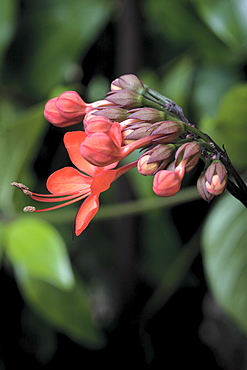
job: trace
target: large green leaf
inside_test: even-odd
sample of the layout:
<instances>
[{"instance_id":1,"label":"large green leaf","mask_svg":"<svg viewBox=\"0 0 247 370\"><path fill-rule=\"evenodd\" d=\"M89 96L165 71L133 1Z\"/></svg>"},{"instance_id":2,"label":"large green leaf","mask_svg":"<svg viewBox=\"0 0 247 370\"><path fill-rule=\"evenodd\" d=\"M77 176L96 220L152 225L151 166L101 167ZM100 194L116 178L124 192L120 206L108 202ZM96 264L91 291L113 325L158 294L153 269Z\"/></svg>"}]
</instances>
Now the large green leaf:
<instances>
[{"instance_id":1,"label":"large green leaf","mask_svg":"<svg viewBox=\"0 0 247 370\"><path fill-rule=\"evenodd\" d=\"M210 288L216 299L221 306L230 317L236 322L239 327L247 333L247 292L246 290L247 282L247 209L231 195L227 194L220 199L209 215L204 226L202 235L203 259L206 277Z\"/></svg>"},{"instance_id":2,"label":"large green leaf","mask_svg":"<svg viewBox=\"0 0 247 370\"><path fill-rule=\"evenodd\" d=\"M33 309L37 312L46 320L59 331L64 333L76 341L90 348L102 348L105 344L105 338L92 319L89 295L88 290L82 281L78 281L71 290L62 290L43 281L37 279L29 275L29 274L24 266L20 266L16 271L17 280L19 284L23 296Z\"/></svg>"},{"instance_id":3,"label":"large green leaf","mask_svg":"<svg viewBox=\"0 0 247 370\"><path fill-rule=\"evenodd\" d=\"M58 84L65 81L71 81L78 71L79 66L83 57L86 53L106 24L110 17L112 9L112 1L106 0L54 0L52 1L29 1L24 17L20 26L20 32L11 49L10 56L13 63L9 78L13 78L14 82L18 81L25 94L29 94L39 99L44 99L52 88ZM22 52L25 56L25 60L21 64L20 55L15 53L18 48L22 48ZM18 69L15 74L17 68L16 61L18 64Z\"/></svg>"},{"instance_id":4,"label":"large green leaf","mask_svg":"<svg viewBox=\"0 0 247 370\"><path fill-rule=\"evenodd\" d=\"M6 227L5 233L6 251L8 257L15 269L24 266L30 276L37 279L48 282L53 285L62 289L71 289L74 283L74 278L67 252L66 247L62 238L55 228L47 222L36 217L27 215L27 216L15 220L9 223Z\"/></svg>"},{"instance_id":5,"label":"large green leaf","mask_svg":"<svg viewBox=\"0 0 247 370\"><path fill-rule=\"evenodd\" d=\"M246 48L247 40L247 30L246 13L247 9L245 0L193 0L194 4L195 3L202 18L209 26L216 35L234 51L239 51L242 47Z\"/></svg>"},{"instance_id":6,"label":"large green leaf","mask_svg":"<svg viewBox=\"0 0 247 370\"><path fill-rule=\"evenodd\" d=\"M213 140L220 146L224 145L227 152L234 165L240 168L243 168L247 166L247 113L247 83L241 83L234 86L226 93L221 102L215 119L205 120L201 123L200 128L212 137Z\"/></svg>"}]
</instances>

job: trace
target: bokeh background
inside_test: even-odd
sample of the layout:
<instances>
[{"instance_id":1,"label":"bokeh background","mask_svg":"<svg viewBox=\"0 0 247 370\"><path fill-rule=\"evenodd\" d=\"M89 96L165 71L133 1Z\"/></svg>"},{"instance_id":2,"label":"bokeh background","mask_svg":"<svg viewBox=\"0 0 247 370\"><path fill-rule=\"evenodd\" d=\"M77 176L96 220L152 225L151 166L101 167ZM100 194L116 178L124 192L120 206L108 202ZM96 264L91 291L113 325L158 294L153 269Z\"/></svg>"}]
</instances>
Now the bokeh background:
<instances>
[{"instance_id":1,"label":"bokeh background","mask_svg":"<svg viewBox=\"0 0 247 370\"><path fill-rule=\"evenodd\" d=\"M196 189L196 181L203 168L202 163L186 177L180 192L176 197L161 199L152 194L152 178L140 176L135 169L119 179L101 198L101 211L80 237L73 237L73 221L78 205L47 213L24 215L21 209L31 201L9 184L13 181L23 182L37 192L46 192L45 181L54 170L70 164L63 142L63 135L67 130L54 127L43 118L43 109L46 101L66 90L76 90L86 102L102 99L109 90L111 81L122 74L134 73L146 84L178 103L182 107L187 118L212 137L220 146L224 145L235 167L245 179L247 136L247 1L240 0L1 0L0 5L0 213L1 299L0 332L0 370L9 370L21 366L27 369L52 369L59 366L75 369L90 365L119 367L133 364L142 368L153 366L157 368L201 368L239 370L247 369L247 260L246 237L247 216L244 206L227 192L209 204L200 198ZM81 130L83 125L79 124L68 129Z\"/></svg>"}]
</instances>

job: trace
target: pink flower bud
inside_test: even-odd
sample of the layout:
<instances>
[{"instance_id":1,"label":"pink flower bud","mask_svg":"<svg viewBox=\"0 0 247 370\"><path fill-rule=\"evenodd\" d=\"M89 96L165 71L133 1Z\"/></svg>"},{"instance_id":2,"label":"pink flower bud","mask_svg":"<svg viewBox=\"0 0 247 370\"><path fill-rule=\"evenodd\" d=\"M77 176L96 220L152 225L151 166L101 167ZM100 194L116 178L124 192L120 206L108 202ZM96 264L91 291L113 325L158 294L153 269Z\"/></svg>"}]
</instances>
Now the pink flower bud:
<instances>
[{"instance_id":1,"label":"pink flower bud","mask_svg":"<svg viewBox=\"0 0 247 370\"><path fill-rule=\"evenodd\" d=\"M218 195L222 193L225 189L227 184L227 171L225 167L219 160L214 160L207 169L205 173L205 177L206 181L205 186L207 191L212 194L214 195Z\"/></svg>"},{"instance_id":2,"label":"pink flower bud","mask_svg":"<svg viewBox=\"0 0 247 370\"><path fill-rule=\"evenodd\" d=\"M184 176L180 173L175 171L161 170L154 175L153 185L153 189L154 193L158 195L158 196L167 197L177 194L181 187L181 182Z\"/></svg>"},{"instance_id":3,"label":"pink flower bud","mask_svg":"<svg viewBox=\"0 0 247 370\"><path fill-rule=\"evenodd\" d=\"M102 132L99 132L88 135L82 143L80 147L80 152L83 158L92 164L96 166L102 167L112 163L117 162L122 158L122 152L121 147L116 144L106 133Z\"/></svg>"},{"instance_id":4,"label":"pink flower bud","mask_svg":"<svg viewBox=\"0 0 247 370\"><path fill-rule=\"evenodd\" d=\"M86 116L83 122L84 126L85 133L88 135L92 133L99 132L103 132L107 133L110 131L112 124L112 123L110 120L103 116L87 115Z\"/></svg>"},{"instance_id":5,"label":"pink flower bud","mask_svg":"<svg viewBox=\"0 0 247 370\"><path fill-rule=\"evenodd\" d=\"M55 126L60 127L65 127L70 126L76 124L82 120L80 119L69 119L64 117L58 110L56 106L56 104L57 98L51 98L45 105L44 112L44 116L46 119L48 121Z\"/></svg>"},{"instance_id":6,"label":"pink flower bud","mask_svg":"<svg viewBox=\"0 0 247 370\"><path fill-rule=\"evenodd\" d=\"M78 93L74 91L67 91L61 94L60 94L55 103L57 108L61 115L70 120L78 119L78 121L82 121L83 118L88 111L91 110L91 105L84 102Z\"/></svg>"}]
</instances>

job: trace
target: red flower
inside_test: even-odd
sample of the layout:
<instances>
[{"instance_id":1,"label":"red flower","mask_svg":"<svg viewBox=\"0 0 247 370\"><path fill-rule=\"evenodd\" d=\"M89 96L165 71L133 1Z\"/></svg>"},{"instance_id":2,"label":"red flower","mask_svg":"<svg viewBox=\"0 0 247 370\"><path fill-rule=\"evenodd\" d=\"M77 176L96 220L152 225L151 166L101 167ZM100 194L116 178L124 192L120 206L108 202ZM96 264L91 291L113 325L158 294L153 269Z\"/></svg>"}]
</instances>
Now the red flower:
<instances>
[{"instance_id":1,"label":"red flower","mask_svg":"<svg viewBox=\"0 0 247 370\"><path fill-rule=\"evenodd\" d=\"M109 188L112 182L125 172L136 166L136 162L134 162L116 169L111 169L116 165L114 164L104 167L97 167L89 163L81 156L79 148L87 135L81 131L76 131L72 132L67 132L64 137L64 142L70 158L72 162L80 171L72 167L65 167L52 173L47 181L47 188L51 194L39 194L33 193L26 187L21 184L16 183L12 183L33 199L42 202L63 202L63 203L49 208L38 210L29 206L24 208L24 211L38 212L52 210L68 205L81 200L85 199L78 211L75 220L75 234L78 236L88 225L99 209L99 197L101 193Z\"/></svg>"},{"instance_id":2,"label":"red flower","mask_svg":"<svg viewBox=\"0 0 247 370\"><path fill-rule=\"evenodd\" d=\"M159 138L164 134L146 136L138 140L135 140L127 145L122 145L124 140L121 124L117 122L112 122L104 116L94 116L89 114L84 121L84 127L87 135L81 144L80 149L81 154L87 161L96 166L102 167L110 165L118 162L130 154L135 150L149 144L154 140Z\"/></svg>"}]
</instances>

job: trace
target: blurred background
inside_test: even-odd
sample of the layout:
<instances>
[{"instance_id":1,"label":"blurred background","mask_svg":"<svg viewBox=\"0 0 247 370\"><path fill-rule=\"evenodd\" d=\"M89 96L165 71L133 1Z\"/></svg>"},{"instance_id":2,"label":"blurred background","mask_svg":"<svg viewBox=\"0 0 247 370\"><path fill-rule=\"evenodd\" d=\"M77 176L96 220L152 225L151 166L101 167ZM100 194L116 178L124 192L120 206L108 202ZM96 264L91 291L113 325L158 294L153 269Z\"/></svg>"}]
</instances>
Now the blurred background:
<instances>
[{"instance_id":1,"label":"blurred background","mask_svg":"<svg viewBox=\"0 0 247 370\"><path fill-rule=\"evenodd\" d=\"M63 142L63 135L67 130L54 127L43 118L43 109L46 101L66 90L76 90L87 103L102 99L109 90L111 81L123 74L134 73L147 85L173 100L182 107L187 118L214 139L220 147L224 145L234 165L244 178L247 162L247 104L247 2L243 0L42 0L1 0L0 9L0 251L1 263L0 278L1 300L0 331L0 370L13 370L17 364L27 369L52 369L56 366L80 368L88 361L92 365L126 366L132 363L144 368L148 366L197 369L201 368L239 370L247 369L247 293L246 210L240 202L227 193L207 204L197 193L196 182L203 168L201 163L187 176L179 195L165 200L152 194L152 178L141 176L134 170L122 177L101 196L101 211L80 237L73 237L73 221L78 204L52 212L26 215L21 209L32 202L9 184L13 181L22 182L37 192L46 193L45 181L53 171L70 164ZM83 125L79 124L68 129L81 130Z\"/></svg>"}]
</instances>

